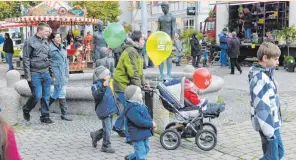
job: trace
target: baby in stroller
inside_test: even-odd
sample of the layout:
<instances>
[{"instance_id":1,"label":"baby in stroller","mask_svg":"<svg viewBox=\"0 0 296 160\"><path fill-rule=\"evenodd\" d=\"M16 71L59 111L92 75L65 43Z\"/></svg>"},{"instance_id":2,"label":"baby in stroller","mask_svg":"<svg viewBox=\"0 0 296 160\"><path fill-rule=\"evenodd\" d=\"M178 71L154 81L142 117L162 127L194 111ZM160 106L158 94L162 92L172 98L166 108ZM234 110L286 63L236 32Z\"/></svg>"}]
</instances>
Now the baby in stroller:
<instances>
[{"instance_id":1,"label":"baby in stroller","mask_svg":"<svg viewBox=\"0 0 296 160\"><path fill-rule=\"evenodd\" d=\"M193 83L189 80L184 77L181 79L174 79L170 81L162 83L159 83L158 87L160 99L165 109L175 114L178 121L172 122L167 125L164 132L163 131L160 137L160 141L163 147L169 150L177 149L181 142L181 138L191 138L195 137L196 145L201 149L205 151L209 151L215 147L217 140L217 130L215 126L211 123L207 122L203 122L203 118L217 118L221 112L223 112L225 108L225 103L211 103L206 99L200 98L197 93L197 89Z\"/></svg>"}]
</instances>

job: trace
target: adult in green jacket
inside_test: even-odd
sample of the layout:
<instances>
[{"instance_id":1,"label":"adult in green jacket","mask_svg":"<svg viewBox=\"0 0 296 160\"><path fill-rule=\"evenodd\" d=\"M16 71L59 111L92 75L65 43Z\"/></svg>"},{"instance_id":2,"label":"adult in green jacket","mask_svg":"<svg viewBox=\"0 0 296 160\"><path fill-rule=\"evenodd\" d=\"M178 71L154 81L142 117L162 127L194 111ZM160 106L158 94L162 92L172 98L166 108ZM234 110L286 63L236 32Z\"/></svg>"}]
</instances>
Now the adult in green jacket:
<instances>
[{"instance_id":1,"label":"adult in green jacket","mask_svg":"<svg viewBox=\"0 0 296 160\"><path fill-rule=\"evenodd\" d=\"M144 37L141 31L133 31L129 39L128 37L124 46L124 50L121 55L120 57L114 73L114 90L118 97L121 104L125 107L126 105L126 97L124 96L124 92L125 88L129 85L135 85L141 87L145 86L145 82L143 70L143 59L141 53L141 49L143 48L144 44ZM126 125L126 121L125 117L123 113L121 113L114 125L113 130L117 132L121 137L126 137L126 142L128 143L130 142L130 138L128 134Z\"/></svg>"}]
</instances>

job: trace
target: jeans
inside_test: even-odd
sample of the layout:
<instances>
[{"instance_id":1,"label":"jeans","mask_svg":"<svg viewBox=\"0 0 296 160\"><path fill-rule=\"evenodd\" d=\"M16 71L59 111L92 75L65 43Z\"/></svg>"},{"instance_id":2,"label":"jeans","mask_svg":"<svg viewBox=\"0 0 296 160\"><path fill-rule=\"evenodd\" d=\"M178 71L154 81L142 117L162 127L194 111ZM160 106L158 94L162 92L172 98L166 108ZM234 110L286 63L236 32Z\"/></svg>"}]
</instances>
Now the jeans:
<instances>
[{"instance_id":1,"label":"jeans","mask_svg":"<svg viewBox=\"0 0 296 160\"><path fill-rule=\"evenodd\" d=\"M176 60L175 60L177 63L180 62L182 56L176 56Z\"/></svg>"},{"instance_id":2,"label":"jeans","mask_svg":"<svg viewBox=\"0 0 296 160\"><path fill-rule=\"evenodd\" d=\"M147 54L143 56L144 62L144 68L147 68L148 67L149 59Z\"/></svg>"},{"instance_id":3,"label":"jeans","mask_svg":"<svg viewBox=\"0 0 296 160\"><path fill-rule=\"evenodd\" d=\"M31 90L32 95L28 100L23 108L24 112L28 113L35 107L39 100L41 100L41 115L40 119L45 119L49 118L49 108L48 110L50 93L51 79L50 75L47 71L47 73L32 73L31 78L32 80L30 84L29 82L29 86Z\"/></svg>"},{"instance_id":4,"label":"jeans","mask_svg":"<svg viewBox=\"0 0 296 160\"><path fill-rule=\"evenodd\" d=\"M262 147L264 155L260 160L280 160L284 155L284 149L281 136L280 134L280 130L278 129L274 131L275 140L270 140L270 141L265 137L261 131L259 131L261 137Z\"/></svg>"},{"instance_id":5,"label":"jeans","mask_svg":"<svg viewBox=\"0 0 296 160\"><path fill-rule=\"evenodd\" d=\"M195 67L199 67L199 64L201 59L201 55L195 55L197 56L192 56L193 60L192 58L192 66Z\"/></svg>"},{"instance_id":6,"label":"jeans","mask_svg":"<svg viewBox=\"0 0 296 160\"><path fill-rule=\"evenodd\" d=\"M245 38L248 40L252 39L251 38L251 28L246 28L245 31Z\"/></svg>"},{"instance_id":7,"label":"jeans","mask_svg":"<svg viewBox=\"0 0 296 160\"><path fill-rule=\"evenodd\" d=\"M129 136L126 118L124 114L124 112L121 112L114 125L114 128L120 131L125 130L126 140L126 142L129 142L130 141L130 137ZM119 93L115 93L117 94L119 98L121 103L122 103L125 109L126 106L126 97L125 97L123 92L117 92Z\"/></svg>"},{"instance_id":8,"label":"jeans","mask_svg":"<svg viewBox=\"0 0 296 160\"><path fill-rule=\"evenodd\" d=\"M162 79L169 78L171 77L172 65L172 59L170 56L169 59L168 57L166 61L165 61L167 65L167 75L166 78L163 71L164 67L164 62L159 65L160 76Z\"/></svg>"},{"instance_id":9,"label":"jeans","mask_svg":"<svg viewBox=\"0 0 296 160\"><path fill-rule=\"evenodd\" d=\"M223 65L227 65L227 55L226 51L227 53L226 49L221 49L220 60L220 64Z\"/></svg>"},{"instance_id":10,"label":"jeans","mask_svg":"<svg viewBox=\"0 0 296 160\"><path fill-rule=\"evenodd\" d=\"M112 120L113 120L112 116L110 116L102 120L103 130L103 145L107 146L107 145L111 144L110 138L111 136L112 124Z\"/></svg>"},{"instance_id":11,"label":"jeans","mask_svg":"<svg viewBox=\"0 0 296 160\"><path fill-rule=\"evenodd\" d=\"M9 67L9 70L13 70L14 68L13 63L12 65L12 60L13 54L11 53L6 53L5 55L6 61Z\"/></svg>"},{"instance_id":12,"label":"jeans","mask_svg":"<svg viewBox=\"0 0 296 160\"><path fill-rule=\"evenodd\" d=\"M150 150L149 143L149 138L144 139L146 140L135 142L133 142L134 149L134 153L128 155L128 159L130 160L136 158L136 160L145 160L147 159L147 155Z\"/></svg>"},{"instance_id":13,"label":"jeans","mask_svg":"<svg viewBox=\"0 0 296 160\"><path fill-rule=\"evenodd\" d=\"M52 97L53 99L62 98L66 98L66 94L65 85L54 85L54 91Z\"/></svg>"}]
</instances>

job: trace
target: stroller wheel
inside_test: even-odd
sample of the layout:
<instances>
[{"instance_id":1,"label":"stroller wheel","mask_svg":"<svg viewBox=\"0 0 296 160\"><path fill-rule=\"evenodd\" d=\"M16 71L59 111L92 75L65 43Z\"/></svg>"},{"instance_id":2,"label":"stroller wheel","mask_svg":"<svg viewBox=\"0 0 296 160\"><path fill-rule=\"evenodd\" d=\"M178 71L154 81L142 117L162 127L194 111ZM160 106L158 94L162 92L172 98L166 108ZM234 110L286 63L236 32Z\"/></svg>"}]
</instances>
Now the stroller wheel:
<instances>
[{"instance_id":1,"label":"stroller wheel","mask_svg":"<svg viewBox=\"0 0 296 160\"><path fill-rule=\"evenodd\" d=\"M203 125L203 129L212 131L214 133L217 135L217 130L216 126L211 123L207 122L204 122Z\"/></svg>"},{"instance_id":2,"label":"stroller wheel","mask_svg":"<svg viewBox=\"0 0 296 160\"><path fill-rule=\"evenodd\" d=\"M181 138L180 134L175 130L173 129L169 129L162 132L162 133L160 137L160 142L163 147L168 150L174 150L180 146L181 142Z\"/></svg>"},{"instance_id":3,"label":"stroller wheel","mask_svg":"<svg viewBox=\"0 0 296 160\"><path fill-rule=\"evenodd\" d=\"M198 133L196 135L195 140L196 144L201 150L208 151L212 150L212 149L216 146L217 140L216 134L209 130L203 130L205 129L198 131Z\"/></svg>"}]
</instances>

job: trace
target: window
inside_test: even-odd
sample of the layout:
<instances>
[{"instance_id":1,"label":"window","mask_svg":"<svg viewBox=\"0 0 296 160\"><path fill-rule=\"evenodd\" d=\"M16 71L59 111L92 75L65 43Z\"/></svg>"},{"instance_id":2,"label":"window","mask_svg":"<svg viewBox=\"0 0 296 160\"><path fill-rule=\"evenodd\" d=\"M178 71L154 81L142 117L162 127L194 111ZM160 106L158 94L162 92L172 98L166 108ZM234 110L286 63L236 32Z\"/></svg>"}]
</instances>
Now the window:
<instances>
[{"instance_id":1,"label":"window","mask_svg":"<svg viewBox=\"0 0 296 160\"><path fill-rule=\"evenodd\" d=\"M141 6L140 1L136 1L136 7L135 5L136 9L141 9Z\"/></svg>"},{"instance_id":2,"label":"window","mask_svg":"<svg viewBox=\"0 0 296 160\"><path fill-rule=\"evenodd\" d=\"M206 28L206 32L213 31L215 28L215 22L213 21L209 22L207 22L206 25L207 25Z\"/></svg>"},{"instance_id":3,"label":"window","mask_svg":"<svg viewBox=\"0 0 296 160\"><path fill-rule=\"evenodd\" d=\"M184 30L189 29L194 29L195 23L194 24L194 19L188 19L183 21L183 25L184 27L183 28Z\"/></svg>"}]
</instances>

